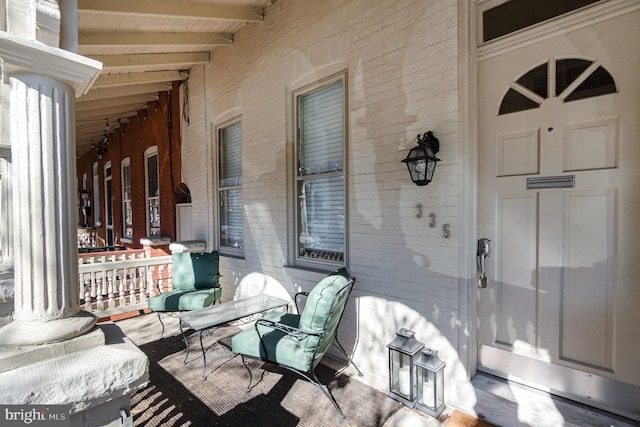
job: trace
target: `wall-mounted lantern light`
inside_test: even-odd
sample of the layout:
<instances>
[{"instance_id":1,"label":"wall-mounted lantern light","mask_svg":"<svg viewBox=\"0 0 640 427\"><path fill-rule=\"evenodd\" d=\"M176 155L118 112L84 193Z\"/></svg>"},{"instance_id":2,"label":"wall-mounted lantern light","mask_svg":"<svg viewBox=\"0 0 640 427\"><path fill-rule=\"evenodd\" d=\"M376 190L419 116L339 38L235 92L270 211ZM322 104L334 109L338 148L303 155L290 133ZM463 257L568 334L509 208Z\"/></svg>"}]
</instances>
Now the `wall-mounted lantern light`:
<instances>
[{"instance_id":1,"label":"wall-mounted lantern light","mask_svg":"<svg viewBox=\"0 0 640 427\"><path fill-rule=\"evenodd\" d=\"M436 163L441 160L434 156L439 150L439 140L433 134L431 130L422 135L418 135L417 140L418 146L411 149L406 158L402 162L406 163L411 176L412 181L417 185L424 186L431 182L435 169Z\"/></svg>"}]
</instances>

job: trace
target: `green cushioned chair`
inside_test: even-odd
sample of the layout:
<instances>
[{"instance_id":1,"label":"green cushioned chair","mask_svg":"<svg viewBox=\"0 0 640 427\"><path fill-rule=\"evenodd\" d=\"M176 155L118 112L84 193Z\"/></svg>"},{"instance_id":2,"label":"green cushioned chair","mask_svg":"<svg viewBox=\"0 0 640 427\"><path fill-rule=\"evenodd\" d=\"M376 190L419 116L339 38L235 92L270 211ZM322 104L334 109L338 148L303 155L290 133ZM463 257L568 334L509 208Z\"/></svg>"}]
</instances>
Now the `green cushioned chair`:
<instances>
[{"instance_id":1,"label":"green cushioned chair","mask_svg":"<svg viewBox=\"0 0 640 427\"><path fill-rule=\"evenodd\" d=\"M257 359L275 364L298 373L318 386L333 404L344 420L345 416L328 388L320 383L315 374L314 370L332 343L336 345L353 365L361 377L362 374L337 339L336 333L350 293L355 283L355 278L350 278L347 270L343 268L332 273L317 284L310 293L297 293L295 299L297 304L299 295L307 296L304 310L299 314L273 312L266 315L255 323L254 327L246 329L232 337L232 351L242 356L243 363L249 373L249 383L247 391L251 389L252 374L247 364L247 359Z\"/></svg>"},{"instance_id":2,"label":"green cushioned chair","mask_svg":"<svg viewBox=\"0 0 640 427\"><path fill-rule=\"evenodd\" d=\"M158 294L148 298L148 308L157 313L162 326L162 337L164 333L164 324L162 320L162 314L201 309L220 301L222 292L219 282L219 255L217 251L203 253L185 252L177 252L172 254L172 280L174 289L167 292L162 292L162 288L157 280Z\"/></svg>"}]
</instances>

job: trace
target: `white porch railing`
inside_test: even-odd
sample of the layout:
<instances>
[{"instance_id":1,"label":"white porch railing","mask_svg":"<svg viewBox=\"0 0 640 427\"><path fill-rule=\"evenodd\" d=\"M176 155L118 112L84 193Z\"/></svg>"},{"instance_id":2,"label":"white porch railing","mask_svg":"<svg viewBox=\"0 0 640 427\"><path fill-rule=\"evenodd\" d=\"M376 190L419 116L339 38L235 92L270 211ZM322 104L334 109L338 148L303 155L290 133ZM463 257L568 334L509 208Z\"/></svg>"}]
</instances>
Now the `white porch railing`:
<instances>
[{"instance_id":1,"label":"white porch railing","mask_svg":"<svg viewBox=\"0 0 640 427\"><path fill-rule=\"evenodd\" d=\"M91 312L100 318L141 310L147 307L147 298L156 293L154 282L161 278L171 278L172 256L141 258L131 255L131 259L118 259L118 254L102 253L93 256L89 263L84 263L87 257L79 258L79 295L82 308L87 311ZM167 288L172 288L171 280L162 280Z\"/></svg>"},{"instance_id":2,"label":"white porch railing","mask_svg":"<svg viewBox=\"0 0 640 427\"><path fill-rule=\"evenodd\" d=\"M145 249L127 249L129 250L110 251L83 253L78 254L79 264L90 264L98 262L117 261L140 259L145 258Z\"/></svg>"}]
</instances>

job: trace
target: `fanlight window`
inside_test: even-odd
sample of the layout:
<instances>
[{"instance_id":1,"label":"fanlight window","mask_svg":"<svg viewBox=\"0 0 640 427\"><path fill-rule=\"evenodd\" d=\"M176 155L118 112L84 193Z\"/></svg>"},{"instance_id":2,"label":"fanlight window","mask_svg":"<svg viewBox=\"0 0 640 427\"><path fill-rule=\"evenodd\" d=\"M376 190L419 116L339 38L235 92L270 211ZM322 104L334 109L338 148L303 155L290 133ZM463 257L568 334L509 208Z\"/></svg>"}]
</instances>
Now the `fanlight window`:
<instances>
[{"instance_id":1,"label":"fanlight window","mask_svg":"<svg viewBox=\"0 0 640 427\"><path fill-rule=\"evenodd\" d=\"M564 103L617 92L615 81L606 69L597 61L593 61L582 59L570 58L555 60L555 74L551 75L550 68L551 62L535 67L513 82L502 100L499 111L500 115L538 108L544 100L549 97L549 89L555 92L550 95L560 98ZM548 84L553 76L555 84Z\"/></svg>"}]
</instances>

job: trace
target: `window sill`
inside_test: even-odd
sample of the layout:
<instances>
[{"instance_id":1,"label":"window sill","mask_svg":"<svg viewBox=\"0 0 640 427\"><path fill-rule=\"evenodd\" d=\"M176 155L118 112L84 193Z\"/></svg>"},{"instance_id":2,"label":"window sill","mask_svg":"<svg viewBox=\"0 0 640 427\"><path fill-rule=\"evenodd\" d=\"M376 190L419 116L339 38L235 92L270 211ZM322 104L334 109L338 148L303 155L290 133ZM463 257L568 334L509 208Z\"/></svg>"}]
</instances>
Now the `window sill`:
<instances>
[{"instance_id":1,"label":"window sill","mask_svg":"<svg viewBox=\"0 0 640 427\"><path fill-rule=\"evenodd\" d=\"M333 271L336 269L334 268L330 268L326 270L317 269L313 269L308 267L294 266L286 266L285 270L289 276L295 279L316 282L318 282L324 278Z\"/></svg>"}]
</instances>

